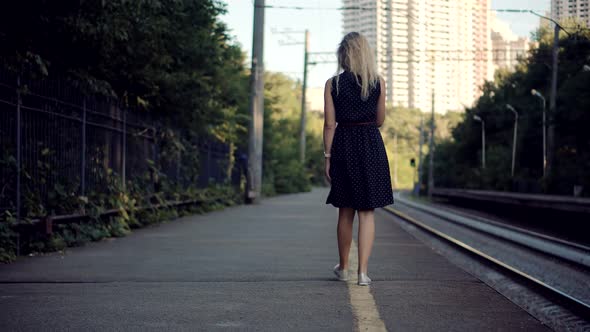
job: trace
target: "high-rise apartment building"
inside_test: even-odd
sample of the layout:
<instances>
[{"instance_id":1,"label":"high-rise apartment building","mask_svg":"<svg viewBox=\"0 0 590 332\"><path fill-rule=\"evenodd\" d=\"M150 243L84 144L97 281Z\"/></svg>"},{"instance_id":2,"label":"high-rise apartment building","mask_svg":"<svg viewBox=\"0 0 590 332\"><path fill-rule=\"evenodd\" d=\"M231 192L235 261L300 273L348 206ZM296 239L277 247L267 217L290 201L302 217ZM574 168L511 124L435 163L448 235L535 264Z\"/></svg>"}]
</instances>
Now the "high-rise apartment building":
<instances>
[{"instance_id":1,"label":"high-rise apartment building","mask_svg":"<svg viewBox=\"0 0 590 332\"><path fill-rule=\"evenodd\" d=\"M438 0L343 0L343 7L361 7L357 10L348 10L343 13L343 33L358 31L367 37L374 48L379 70L387 82L387 100L395 105L416 108L426 111L431 109L433 91L435 95L435 111L440 112L462 109L472 104L480 94L480 87L485 80L493 78L493 70L489 18L490 0L464 0L460 1Z\"/></svg>"},{"instance_id":2,"label":"high-rise apartment building","mask_svg":"<svg viewBox=\"0 0 590 332\"><path fill-rule=\"evenodd\" d=\"M590 26L590 0L551 0L551 14L553 19L560 20L567 18L573 17L578 18L589 26Z\"/></svg>"},{"instance_id":3,"label":"high-rise apartment building","mask_svg":"<svg viewBox=\"0 0 590 332\"><path fill-rule=\"evenodd\" d=\"M517 36L510 28L509 24L497 18L495 13L492 12L490 16L491 34L494 71L500 68L505 68L511 70L513 70L518 63L518 59L526 57L531 47L531 41L525 37Z\"/></svg>"}]
</instances>

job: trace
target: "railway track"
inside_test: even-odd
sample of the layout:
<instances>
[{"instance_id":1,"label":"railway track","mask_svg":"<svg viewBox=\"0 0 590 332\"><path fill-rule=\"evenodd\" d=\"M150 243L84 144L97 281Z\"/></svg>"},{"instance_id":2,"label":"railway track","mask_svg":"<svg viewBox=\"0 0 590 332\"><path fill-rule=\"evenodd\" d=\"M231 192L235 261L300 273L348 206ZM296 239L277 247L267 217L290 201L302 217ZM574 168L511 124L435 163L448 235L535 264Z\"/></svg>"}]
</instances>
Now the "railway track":
<instances>
[{"instance_id":1,"label":"railway track","mask_svg":"<svg viewBox=\"0 0 590 332\"><path fill-rule=\"evenodd\" d=\"M557 315L555 309L548 310L552 314L572 322L576 328L564 327L557 324L547 324L556 329L590 331L590 248L525 230L503 225L464 213L456 213L449 209L434 208L412 202L397 196L396 205L384 208L388 212L424 231L428 234L474 256L489 266L499 269L540 292L543 297L560 309ZM545 317L546 322L556 318Z\"/></svg>"}]
</instances>

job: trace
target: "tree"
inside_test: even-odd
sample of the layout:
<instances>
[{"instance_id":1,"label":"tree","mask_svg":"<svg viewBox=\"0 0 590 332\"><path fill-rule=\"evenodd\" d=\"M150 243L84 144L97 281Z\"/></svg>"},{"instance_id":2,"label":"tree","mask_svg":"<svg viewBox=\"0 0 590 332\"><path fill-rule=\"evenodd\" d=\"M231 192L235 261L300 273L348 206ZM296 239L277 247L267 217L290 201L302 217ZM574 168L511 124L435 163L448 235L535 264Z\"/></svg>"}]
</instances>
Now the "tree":
<instances>
[{"instance_id":1,"label":"tree","mask_svg":"<svg viewBox=\"0 0 590 332\"><path fill-rule=\"evenodd\" d=\"M437 145L435 172L438 186L555 193L560 194L571 194L573 185L582 185L586 188L590 188L589 162L590 138L588 131L583 125L589 120L587 110L590 106L589 72L583 71L583 66L590 62L590 32L583 28L569 28L570 34L561 33L560 38L557 107L555 114L548 114L549 121L553 121L556 129L555 169L545 183L541 181L543 169L542 130L542 106L539 99L531 95L531 90L536 89L546 97L548 103L551 72L552 31L543 26L532 35L539 43L539 47L530 51L529 56L521 60L514 72L497 71L494 82L486 82L482 88L482 95L471 108L466 109L464 119L452 132L452 141L444 141ZM517 138L516 171L514 179L510 175L514 115L505 108L508 103L519 112L519 134ZM482 170L479 161L481 154L481 139L480 124L473 121L474 114L482 117L486 121L487 168Z\"/></svg>"},{"instance_id":2,"label":"tree","mask_svg":"<svg viewBox=\"0 0 590 332\"><path fill-rule=\"evenodd\" d=\"M265 73L265 96L263 152L264 156L263 167L263 192L268 195L306 191L311 189L310 175L299 159L299 137L298 133L300 124L300 83L295 81L280 73Z\"/></svg>"},{"instance_id":3,"label":"tree","mask_svg":"<svg viewBox=\"0 0 590 332\"><path fill-rule=\"evenodd\" d=\"M223 124L233 113L227 109L239 108L244 101L244 90L235 84L241 84L245 75L243 67L244 58L242 52L227 35L227 29L217 18L225 11L223 3L216 0L152 0L72 1L26 0L0 4L0 40L4 65L14 69L35 69L40 75L65 76L88 92L101 94L118 99L130 107L138 107L162 113L179 124L185 124L195 132L207 132L210 127Z\"/></svg>"}]
</instances>

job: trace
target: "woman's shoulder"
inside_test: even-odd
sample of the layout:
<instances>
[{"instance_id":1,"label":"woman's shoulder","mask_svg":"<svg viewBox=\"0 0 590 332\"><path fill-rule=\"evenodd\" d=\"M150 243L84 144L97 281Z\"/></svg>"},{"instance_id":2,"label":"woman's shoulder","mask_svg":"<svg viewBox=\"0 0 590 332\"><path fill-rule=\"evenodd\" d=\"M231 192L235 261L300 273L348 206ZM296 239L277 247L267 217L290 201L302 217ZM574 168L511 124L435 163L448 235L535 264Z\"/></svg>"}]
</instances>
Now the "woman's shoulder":
<instances>
[{"instance_id":1,"label":"woman's shoulder","mask_svg":"<svg viewBox=\"0 0 590 332\"><path fill-rule=\"evenodd\" d=\"M339 73L341 74L335 75L329 78L326 82L325 86L326 88L329 87L333 89L338 81L340 81L341 78L343 73Z\"/></svg>"},{"instance_id":2,"label":"woman's shoulder","mask_svg":"<svg viewBox=\"0 0 590 332\"><path fill-rule=\"evenodd\" d=\"M348 72L344 71L340 73L332 76L333 77L330 77L328 81L333 81L331 82L338 80L342 79L342 78L347 75L345 74Z\"/></svg>"},{"instance_id":3,"label":"woman's shoulder","mask_svg":"<svg viewBox=\"0 0 590 332\"><path fill-rule=\"evenodd\" d=\"M333 76L329 78L325 83L325 87L326 89L331 88L333 87L334 83L336 80L336 76Z\"/></svg>"},{"instance_id":4,"label":"woman's shoulder","mask_svg":"<svg viewBox=\"0 0 590 332\"><path fill-rule=\"evenodd\" d=\"M326 81L324 89L325 91L325 93L329 93L331 94L336 90L336 86L337 76L332 76Z\"/></svg>"}]
</instances>

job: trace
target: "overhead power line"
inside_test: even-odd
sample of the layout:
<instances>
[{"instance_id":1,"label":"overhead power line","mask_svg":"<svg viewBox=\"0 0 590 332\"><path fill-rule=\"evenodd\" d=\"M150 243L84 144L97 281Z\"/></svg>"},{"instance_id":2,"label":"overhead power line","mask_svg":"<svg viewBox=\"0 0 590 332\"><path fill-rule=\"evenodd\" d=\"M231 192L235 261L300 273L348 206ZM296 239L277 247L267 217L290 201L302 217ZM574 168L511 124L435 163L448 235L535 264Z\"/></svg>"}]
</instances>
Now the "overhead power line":
<instances>
[{"instance_id":1,"label":"overhead power line","mask_svg":"<svg viewBox=\"0 0 590 332\"><path fill-rule=\"evenodd\" d=\"M299 10L324 10L347 11L361 10L364 11L372 11L377 9L377 7L355 6L330 7L312 6L296 6L274 5L265 5L264 8L273 9ZM542 11L542 9L535 9L537 10L529 9L489 9L489 11L507 12L520 13L528 13L531 11ZM397 11L401 9L397 8L393 8L385 6L379 8L385 11Z\"/></svg>"},{"instance_id":2,"label":"overhead power line","mask_svg":"<svg viewBox=\"0 0 590 332\"><path fill-rule=\"evenodd\" d=\"M399 48L391 48L392 51L398 51L412 53L424 52L425 53L453 53L468 52L472 53L477 52L504 52L506 51L523 52L532 50L532 48L527 49L523 48L484 48L462 49L421 49ZM334 52L310 52L310 54L322 54L331 55L336 53ZM390 49L386 47L382 47L387 51Z\"/></svg>"},{"instance_id":3,"label":"overhead power line","mask_svg":"<svg viewBox=\"0 0 590 332\"><path fill-rule=\"evenodd\" d=\"M391 48L391 50L396 51L419 52L433 52L448 53L471 52L490 52L513 51L517 51L521 52L530 50L531 49L519 48L484 48L462 49L420 49L398 48Z\"/></svg>"},{"instance_id":4,"label":"overhead power line","mask_svg":"<svg viewBox=\"0 0 590 332\"><path fill-rule=\"evenodd\" d=\"M375 11L378 7L352 6L333 7L309 6L296 6L274 5L264 5L263 8L272 9L297 10L316 10L351 11ZM544 17L536 12L547 11L543 9L527 9L493 8L488 10L491 11L506 13L529 14ZM379 8L384 11L407 11L407 9L393 8L384 6ZM567 29L590 30L590 28L581 27L562 27L563 29ZM394 15L394 17L407 17L413 19L418 22L416 18L408 14L404 16L400 15ZM426 25L434 25L427 23L422 23Z\"/></svg>"},{"instance_id":5,"label":"overhead power line","mask_svg":"<svg viewBox=\"0 0 590 332\"><path fill-rule=\"evenodd\" d=\"M493 59L477 57L471 58L467 57L463 58L459 57L438 57L440 58L419 60L418 59L398 60L391 59L383 61L378 62L382 64L395 63L401 63L405 64L410 63L426 63L449 62L485 62L490 61ZM313 61L313 64L328 64L337 63L337 60L323 60L319 61ZM504 61L511 60L518 60L518 58L511 58L509 59L495 59L498 60ZM544 59L546 60L550 60L549 56ZM542 58L538 60L543 60Z\"/></svg>"}]
</instances>

